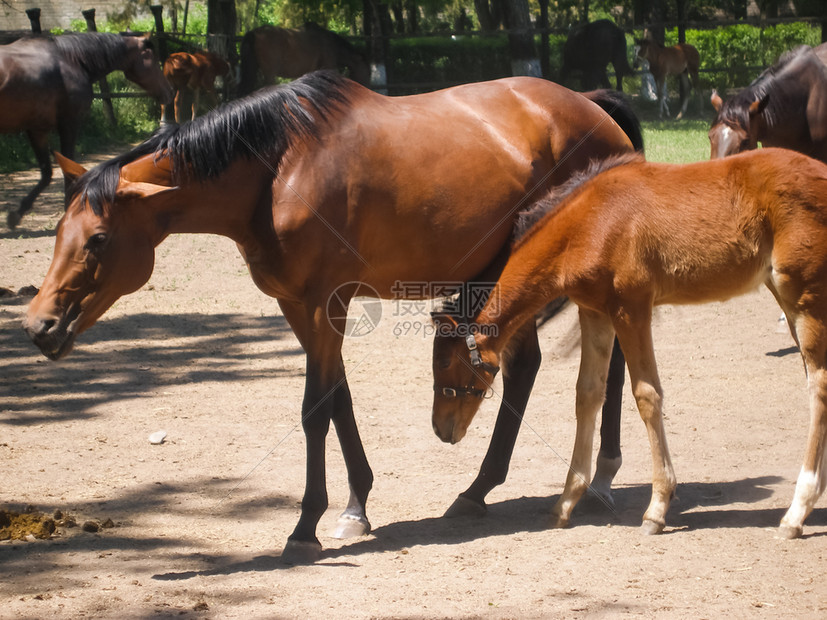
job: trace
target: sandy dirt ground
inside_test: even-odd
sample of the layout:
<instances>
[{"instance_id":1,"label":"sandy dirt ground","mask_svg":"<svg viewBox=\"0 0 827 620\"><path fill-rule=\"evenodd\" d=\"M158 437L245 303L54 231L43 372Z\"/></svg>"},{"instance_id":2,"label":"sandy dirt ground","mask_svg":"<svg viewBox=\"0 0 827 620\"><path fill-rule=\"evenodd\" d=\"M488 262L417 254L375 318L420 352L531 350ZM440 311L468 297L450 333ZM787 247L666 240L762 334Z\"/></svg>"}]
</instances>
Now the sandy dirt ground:
<instances>
[{"instance_id":1,"label":"sandy dirt ground","mask_svg":"<svg viewBox=\"0 0 827 620\"><path fill-rule=\"evenodd\" d=\"M823 497L797 541L779 540L774 531L790 500L802 457L808 414L802 363L788 333L778 333L779 311L766 290L723 304L659 309L654 336L666 395L666 425L679 485L664 535L644 538L637 529L649 497L650 456L643 426L629 395L623 402L623 466L616 481L614 512L591 500L579 505L571 529L548 530L550 510L564 483L574 430L574 385L579 358L576 313L570 309L540 332L544 359L506 483L491 493L485 518L447 520L441 515L476 474L493 427L498 400L487 401L464 440L456 446L443 445L431 432L431 344L426 307L385 303L378 327L366 336L346 340L344 354L360 430L376 479L368 506L373 532L360 540L335 540L329 535L348 495L344 467L334 432L329 435L327 462L331 507L319 525L324 554L315 566L289 566L279 555L297 519L304 481L304 441L299 422L305 358L275 302L256 290L233 244L223 237L173 236L158 248L154 277L139 291L117 302L98 324L80 338L71 357L55 364L42 357L19 328L29 298L18 294L0 297L0 509L23 513L29 506L51 516L57 509L80 524L90 521L115 525L95 531L59 526L51 539L0 541L0 618L280 618L314 617L591 618L824 618L827 614L827 511ZM60 179L16 232L0 231L0 286L13 291L41 283L50 262L62 201ZM17 203L33 175L24 173L2 177L0 209ZM166 432L163 444L151 444L150 434Z\"/></svg>"}]
</instances>

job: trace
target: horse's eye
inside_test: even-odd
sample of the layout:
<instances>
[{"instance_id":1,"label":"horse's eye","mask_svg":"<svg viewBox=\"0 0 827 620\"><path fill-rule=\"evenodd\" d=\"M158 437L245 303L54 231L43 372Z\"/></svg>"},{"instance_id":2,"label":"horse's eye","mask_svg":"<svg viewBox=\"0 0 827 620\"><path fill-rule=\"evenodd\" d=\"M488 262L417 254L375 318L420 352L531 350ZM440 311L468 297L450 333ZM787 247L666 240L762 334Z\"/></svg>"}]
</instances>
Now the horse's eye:
<instances>
[{"instance_id":1,"label":"horse's eye","mask_svg":"<svg viewBox=\"0 0 827 620\"><path fill-rule=\"evenodd\" d=\"M91 236L88 240L86 244L86 248L91 252L98 252L102 250L105 246L108 240L108 236L104 233L98 233Z\"/></svg>"}]
</instances>

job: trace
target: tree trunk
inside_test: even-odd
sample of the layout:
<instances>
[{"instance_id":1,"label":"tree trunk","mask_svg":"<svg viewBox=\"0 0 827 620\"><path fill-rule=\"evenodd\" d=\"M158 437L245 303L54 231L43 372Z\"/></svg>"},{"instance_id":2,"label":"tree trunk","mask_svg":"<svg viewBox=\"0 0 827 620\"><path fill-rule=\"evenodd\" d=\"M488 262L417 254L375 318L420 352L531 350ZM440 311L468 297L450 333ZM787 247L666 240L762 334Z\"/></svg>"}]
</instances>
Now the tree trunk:
<instances>
[{"instance_id":1,"label":"tree trunk","mask_svg":"<svg viewBox=\"0 0 827 620\"><path fill-rule=\"evenodd\" d=\"M526 75L538 77L542 75L539 60L534 42L528 4L528 0L507 0L505 4L506 15L509 26L509 32L508 37L512 71L512 75Z\"/></svg>"}]
</instances>

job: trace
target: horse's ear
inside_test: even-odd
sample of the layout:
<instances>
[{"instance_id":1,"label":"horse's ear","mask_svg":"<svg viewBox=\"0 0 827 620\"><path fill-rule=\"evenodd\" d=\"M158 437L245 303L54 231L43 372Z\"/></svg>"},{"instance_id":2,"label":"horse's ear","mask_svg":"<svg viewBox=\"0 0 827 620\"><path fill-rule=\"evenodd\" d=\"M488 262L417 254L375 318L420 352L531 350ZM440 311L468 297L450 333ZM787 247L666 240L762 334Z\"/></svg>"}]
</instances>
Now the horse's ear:
<instances>
[{"instance_id":1,"label":"horse's ear","mask_svg":"<svg viewBox=\"0 0 827 620\"><path fill-rule=\"evenodd\" d=\"M719 95L716 90L713 89L710 100L712 105L716 112L720 112L723 102L722 98Z\"/></svg>"},{"instance_id":2,"label":"horse's ear","mask_svg":"<svg viewBox=\"0 0 827 620\"><path fill-rule=\"evenodd\" d=\"M85 168L79 164L64 156L55 150L53 153L56 160L61 169L64 176L71 184L88 171Z\"/></svg>"},{"instance_id":3,"label":"horse's ear","mask_svg":"<svg viewBox=\"0 0 827 620\"><path fill-rule=\"evenodd\" d=\"M443 311L435 311L431 313L431 319L434 324L438 327L447 325L450 328L455 328L458 324L455 317L451 314L447 312Z\"/></svg>"},{"instance_id":4,"label":"horse's ear","mask_svg":"<svg viewBox=\"0 0 827 620\"><path fill-rule=\"evenodd\" d=\"M750 117L752 117L762 113L766 107L769 101L770 96L768 92L761 99L757 99L749 105L749 113Z\"/></svg>"},{"instance_id":5,"label":"horse's ear","mask_svg":"<svg viewBox=\"0 0 827 620\"><path fill-rule=\"evenodd\" d=\"M177 187L172 187L144 182L135 182L122 180L118 186L116 196L121 199L142 198L147 198L178 189Z\"/></svg>"}]
</instances>

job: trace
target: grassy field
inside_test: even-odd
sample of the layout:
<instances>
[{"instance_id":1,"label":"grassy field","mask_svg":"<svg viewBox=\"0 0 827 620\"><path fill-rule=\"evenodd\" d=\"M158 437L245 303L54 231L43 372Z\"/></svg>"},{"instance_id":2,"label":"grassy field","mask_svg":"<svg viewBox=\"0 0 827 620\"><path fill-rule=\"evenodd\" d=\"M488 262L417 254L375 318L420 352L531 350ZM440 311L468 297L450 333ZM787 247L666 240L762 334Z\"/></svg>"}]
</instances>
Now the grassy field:
<instances>
[{"instance_id":1,"label":"grassy field","mask_svg":"<svg viewBox=\"0 0 827 620\"><path fill-rule=\"evenodd\" d=\"M673 163L686 163L709 159L710 153L710 147L707 134L709 127L709 122L702 120L685 120L681 121L654 121L642 123L646 156L649 161Z\"/></svg>"}]
</instances>

